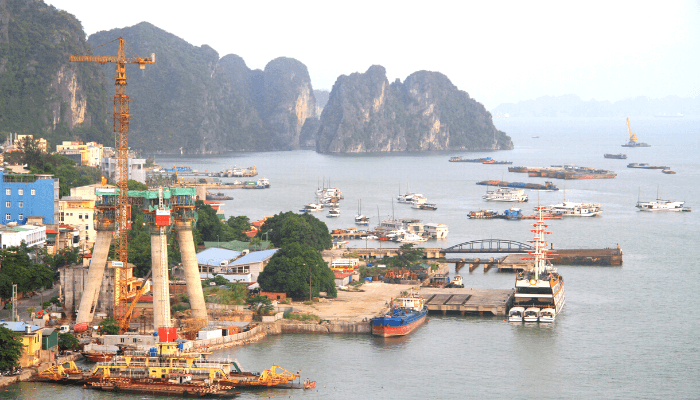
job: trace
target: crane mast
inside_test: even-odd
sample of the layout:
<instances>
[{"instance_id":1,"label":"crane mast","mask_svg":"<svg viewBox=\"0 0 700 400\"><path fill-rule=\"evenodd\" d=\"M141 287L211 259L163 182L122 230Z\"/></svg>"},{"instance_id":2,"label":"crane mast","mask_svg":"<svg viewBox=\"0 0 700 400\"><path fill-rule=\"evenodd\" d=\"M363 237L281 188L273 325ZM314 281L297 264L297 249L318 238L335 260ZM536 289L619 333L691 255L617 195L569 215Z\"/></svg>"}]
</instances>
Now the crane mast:
<instances>
[{"instance_id":1,"label":"crane mast","mask_svg":"<svg viewBox=\"0 0 700 400\"><path fill-rule=\"evenodd\" d=\"M155 55L146 58L138 57L125 57L125 42L123 38L119 37L117 56L104 56L79 54L70 56L70 62L77 62L116 63L115 81L116 91L114 98L113 113L113 129L115 137L115 180L117 188L116 202L114 212L114 224L115 228L114 237L115 258L121 262L121 267L114 268L115 276L114 316L118 321L123 317L126 311L127 288L126 273L128 262L128 143L128 135L130 119L129 98L126 92L127 82L126 63L137 63L141 69L145 69L145 64L155 62Z\"/></svg>"}]
</instances>

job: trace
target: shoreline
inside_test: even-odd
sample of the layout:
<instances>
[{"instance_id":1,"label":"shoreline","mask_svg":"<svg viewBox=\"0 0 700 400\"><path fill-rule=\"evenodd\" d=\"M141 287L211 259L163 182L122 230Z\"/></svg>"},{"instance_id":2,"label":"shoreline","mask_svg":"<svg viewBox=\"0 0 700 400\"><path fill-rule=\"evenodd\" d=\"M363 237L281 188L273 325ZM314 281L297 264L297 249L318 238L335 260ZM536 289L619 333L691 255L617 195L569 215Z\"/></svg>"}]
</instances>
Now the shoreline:
<instances>
[{"instance_id":1,"label":"shoreline","mask_svg":"<svg viewBox=\"0 0 700 400\"><path fill-rule=\"evenodd\" d=\"M21 374L9 377L5 376L0 376L0 388L4 388L15 383L32 381L35 376L52 366L52 363L43 362L34 367L24 368ZM61 364L68 361L75 361L83 358L82 354L78 353L73 354L57 358L55 364Z\"/></svg>"}]
</instances>

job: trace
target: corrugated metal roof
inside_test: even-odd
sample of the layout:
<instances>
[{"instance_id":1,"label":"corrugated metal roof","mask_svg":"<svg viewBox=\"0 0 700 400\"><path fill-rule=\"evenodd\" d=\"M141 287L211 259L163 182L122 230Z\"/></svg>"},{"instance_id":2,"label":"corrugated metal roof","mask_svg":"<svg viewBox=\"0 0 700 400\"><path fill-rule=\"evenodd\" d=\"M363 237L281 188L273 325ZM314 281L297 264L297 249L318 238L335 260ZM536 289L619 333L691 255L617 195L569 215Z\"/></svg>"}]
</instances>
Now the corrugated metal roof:
<instances>
[{"instance_id":1,"label":"corrugated metal roof","mask_svg":"<svg viewBox=\"0 0 700 400\"><path fill-rule=\"evenodd\" d=\"M15 332L25 332L25 327L29 324L25 324L27 323L21 321L17 322L7 321L2 321L0 324ZM32 333L33 332L44 329L40 327L35 325L29 325Z\"/></svg>"},{"instance_id":2,"label":"corrugated metal roof","mask_svg":"<svg viewBox=\"0 0 700 400\"><path fill-rule=\"evenodd\" d=\"M242 254L241 252L219 248L212 247L205 250L197 254L197 260L198 264L207 264L219 266L223 261L228 262L234 259Z\"/></svg>"},{"instance_id":3,"label":"corrugated metal roof","mask_svg":"<svg viewBox=\"0 0 700 400\"><path fill-rule=\"evenodd\" d=\"M231 266L260 262L272 257L279 249L273 249L267 250L262 251L252 252L240 258L229 264Z\"/></svg>"}]
</instances>

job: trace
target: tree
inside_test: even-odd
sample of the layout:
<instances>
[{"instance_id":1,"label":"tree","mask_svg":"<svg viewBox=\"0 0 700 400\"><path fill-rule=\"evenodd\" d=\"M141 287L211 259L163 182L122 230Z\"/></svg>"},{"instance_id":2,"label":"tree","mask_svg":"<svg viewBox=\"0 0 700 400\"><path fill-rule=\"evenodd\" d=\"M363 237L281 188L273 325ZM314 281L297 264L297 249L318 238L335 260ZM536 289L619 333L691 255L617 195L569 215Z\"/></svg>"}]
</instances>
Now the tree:
<instances>
[{"instance_id":1,"label":"tree","mask_svg":"<svg viewBox=\"0 0 700 400\"><path fill-rule=\"evenodd\" d=\"M60 333L58 339L58 345L61 350L65 350L74 349L79 346L79 342L77 338L73 335L69 333Z\"/></svg>"},{"instance_id":2,"label":"tree","mask_svg":"<svg viewBox=\"0 0 700 400\"><path fill-rule=\"evenodd\" d=\"M61 304L60 300L56 295L49 300L51 304L56 306L57 307L61 307Z\"/></svg>"},{"instance_id":3,"label":"tree","mask_svg":"<svg viewBox=\"0 0 700 400\"><path fill-rule=\"evenodd\" d=\"M324 291L331 297L335 297L337 294L334 275L318 251L309 245L302 243L290 243L281 247L271 258L268 264L258 277L258 281L263 291L282 292L293 298L309 298L309 292L313 298L318 296L319 292Z\"/></svg>"},{"instance_id":4,"label":"tree","mask_svg":"<svg viewBox=\"0 0 700 400\"><path fill-rule=\"evenodd\" d=\"M33 313L35 312L36 308L33 306L29 306L31 307L28 307L26 311L28 312L29 316L29 318L31 318Z\"/></svg>"},{"instance_id":5,"label":"tree","mask_svg":"<svg viewBox=\"0 0 700 400\"><path fill-rule=\"evenodd\" d=\"M287 212L278 214L267 220L259 232L259 237L268 237L275 247L282 247L286 244L293 242L297 242L306 244L319 251L332 248L332 238L325 223L313 216L308 214L301 215L291 212Z\"/></svg>"},{"instance_id":6,"label":"tree","mask_svg":"<svg viewBox=\"0 0 700 400\"><path fill-rule=\"evenodd\" d=\"M384 263L391 268L409 268L419 262L424 258L424 253L419 249L413 248L413 243L407 243L400 246L396 256L391 257L384 259Z\"/></svg>"},{"instance_id":7,"label":"tree","mask_svg":"<svg viewBox=\"0 0 700 400\"><path fill-rule=\"evenodd\" d=\"M144 184L132 179L128 179L127 184L128 190L132 190L143 191L148 190L148 186Z\"/></svg>"},{"instance_id":8,"label":"tree","mask_svg":"<svg viewBox=\"0 0 700 400\"><path fill-rule=\"evenodd\" d=\"M249 309L255 312L257 316L268 315L274 310L274 306L272 306L270 299L264 296L257 295L250 297L246 300Z\"/></svg>"},{"instance_id":9,"label":"tree","mask_svg":"<svg viewBox=\"0 0 700 400\"><path fill-rule=\"evenodd\" d=\"M102 335L115 335L119 334L120 330L120 326L118 325L117 321L112 318L106 318L99 324L98 333Z\"/></svg>"},{"instance_id":10,"label":"tree","mask_svg":"<svg viewBox=\"0 0 700 400\"><path fill-rule=\"evenodd\" d=\"M250 221L248 217L244 216L230 216L226 223L231 229L234 236L234 239L244 241L249 239L244 232L250 229Z\"/></svg>"},{"instance_id":11,"label":"tree","mask_svg":"<svg viewBox=\"0 0 700 400\"><path fill-rule=\"evenodd\" d=\"M18 362L21 356L23 349L23 343L16 339L21 335L14 332L2 325L0 325L0 370L9 370L18 367Z\"/></svg>"},{"instance_id":12,"label":"tree","mask_svg":"<svg viewBox=\"0 0 700 400\"><path fill-rule=\"evenodd\" d=\"M51 305L50 301L43 301L41 305L42 309L48 309Z\"/></svg>"}]
</instances>

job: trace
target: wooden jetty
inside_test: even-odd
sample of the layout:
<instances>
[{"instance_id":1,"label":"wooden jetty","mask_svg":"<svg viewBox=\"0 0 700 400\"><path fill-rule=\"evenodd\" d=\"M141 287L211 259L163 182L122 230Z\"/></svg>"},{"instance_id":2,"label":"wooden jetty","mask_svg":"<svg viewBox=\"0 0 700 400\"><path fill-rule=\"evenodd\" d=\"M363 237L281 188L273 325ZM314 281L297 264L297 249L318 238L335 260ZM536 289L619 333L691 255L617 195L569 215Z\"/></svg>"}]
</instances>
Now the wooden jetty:
<instances>
[{"instance_id":1,"label":"wooden jetty","mask_svg":"<svg viewBox=\"0 0 700 400\"><path fill-rule=\"evenodd\" d=\"M420 293L426 300L426 305L431 312L441 312L445 314L448 312L458 312L463 315L466 313L478 313L482 315L488 313L499 316L504 316L512 304L514 296L514 289L487 289L453 288L440 289L434 288L421 288Z\"/></svg>"}]
</instances>

